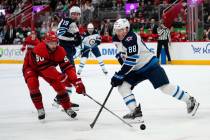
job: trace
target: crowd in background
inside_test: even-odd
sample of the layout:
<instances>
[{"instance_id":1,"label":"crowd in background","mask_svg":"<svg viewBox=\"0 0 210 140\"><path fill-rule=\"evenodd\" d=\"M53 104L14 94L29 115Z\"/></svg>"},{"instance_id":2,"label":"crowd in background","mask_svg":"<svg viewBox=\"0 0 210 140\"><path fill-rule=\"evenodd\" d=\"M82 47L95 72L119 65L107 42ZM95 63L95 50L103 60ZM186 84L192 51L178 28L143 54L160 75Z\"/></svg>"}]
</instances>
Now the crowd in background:
<instances>
[{"instance_id":1,"label":"crowd in background","mask_svg":"<svg viewBox=\"0 0 210 140\"><path fill-rule=\"evenodd\" d=\"M82 11L82 15L80 23L78 23L81 34L86 30L86 25L92 21L98 30L102 37L102 42L111 42L113 33L112 34L113 22L122 15L118 15L115 19L109 18L103 18L102 20L98 20L98 9L108 11L124 11L125 0L83 0L79 1L75 0L49 0L37 0L33 1L33 5L46 4L50 5L50 11L42 13L35 21L35 29L37 33L38 38L42 39L43 35L50 30L56 31L56 28L60 20L64 17L69 17L69 9L72 5L76 4L80 5ZM159 12L158 5L163 8L168 6L168 4L173 2L176 0L134 0L139 2L139 7L136 12L131 11L129 15L125 15L129 20L131 24L131 29L140 34L143 40L149 42L156 41L158 37L157 33ZM0 44L21 44L24 40L27 35L31 33L31 27L21 27L21 25L14 27L11 25L6 24L6 18L21 11L21 8L33 0L0 0L0 9L6 9L6 15L0 12ZM186 3L182 3L185 5L176 19L174 19L174 22L170 30L171 34L172 41L187 41L186 24L187 20ZM203 40L210 40L210 5L205 3L204 4L204 31ZM129 1L133 2L132 0Z\"/></svg>"}]
</instances>

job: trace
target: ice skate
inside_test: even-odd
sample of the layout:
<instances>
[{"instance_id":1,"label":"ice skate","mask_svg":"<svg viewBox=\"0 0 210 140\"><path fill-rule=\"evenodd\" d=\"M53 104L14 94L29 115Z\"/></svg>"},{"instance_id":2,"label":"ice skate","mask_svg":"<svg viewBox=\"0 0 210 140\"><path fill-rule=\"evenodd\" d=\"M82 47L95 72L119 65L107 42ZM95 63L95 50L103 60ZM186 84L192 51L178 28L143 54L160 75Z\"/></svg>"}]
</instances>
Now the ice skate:
<instances>
[{"instance_id":1,"label":"ice skate","mask_svg":"<svg viewBox=\"0 0 210 140\"><path fill-rule=\"evenodd\" d=\"M195 115L200 104L200 103L197 102L194 97L190 97L187 103L186 102L187 106L187 113L192 115L193 117Z\"/></svg>"},{"instance_id":2,"label":"ice skate","mask_svg":"<svg viewBox=\"0 0 210 140\"><path fill-rule=\"evenodd\" d=\"M66 110L64 110L68 116L69 115L71 118L75 118L77 115L77 113L73 110L70 108Z\"/></svg>"},{"instance_id":3,"label":"ice skate","mask_svg":"<svg viewBox=\"0 0 210 140\"><path fill-rule=\"evenodd\" d=\"M77 72L77 75L81 75L82 70L80 68Z\"/></svg>"},{"instance_id":4,"label":"ice skate","mask_svg":"<svg viewBox=\"0 0 210 140\"><path fill-rule=\"evenodd\" d=\"M139 107L138 105L133 112L129 113L124 116L123 115L123 119L127 119L128 120L132 123L144 123L143 117L140 105L139 103Z\"/></svg>"},{"instance_id":5,"label":"ice skate","mask_svg":"<svg viewBox=\"0 0 210 140\"><path fill-rule=\"evenodd\" d=\"M108 73L109 72L105 69L102 69L103 72L106 76Z\"/></svg>"},{"instance_id":6,"label":"ice skate","mask_svg":"<svg viewBox=\"0 0 210 140\"><path fill-rule=\"evenodd\" d=\"M71 103L71 109L75 111L79 111L79 105L75 103ZM53 104L51 105L57 108L59 108L60 104L58 101L56 97L55 96Z\"/></svg>"},{"instance_id":7,"label":"ice skate","mask_svg":"<svg viewBox=\"0 0 210 140\"><path fill-rule=\"evenodd\" d=\"M43 109L39 109L37 110L38 114L38 119L41 120L45 119L45 110L42 108Z\"/></svg>"}]
</instances>

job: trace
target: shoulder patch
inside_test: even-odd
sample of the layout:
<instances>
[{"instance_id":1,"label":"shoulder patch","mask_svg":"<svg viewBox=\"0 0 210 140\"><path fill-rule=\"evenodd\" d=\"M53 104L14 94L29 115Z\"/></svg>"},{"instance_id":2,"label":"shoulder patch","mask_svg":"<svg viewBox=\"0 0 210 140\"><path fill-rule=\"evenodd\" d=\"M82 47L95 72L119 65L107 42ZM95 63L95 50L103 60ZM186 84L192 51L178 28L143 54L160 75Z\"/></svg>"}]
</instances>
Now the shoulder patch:
<instances>
[{"instance_id":1,"label":"shoulder patch","mask_svg":"<svg viewBox=\"0 0 210 140\"><path fill-rule=\"evenodd\" d=\"M128 37L124 40L128 42L134 39L133 38L132 36L128 36Z\"/></svg>"}]
</instances>

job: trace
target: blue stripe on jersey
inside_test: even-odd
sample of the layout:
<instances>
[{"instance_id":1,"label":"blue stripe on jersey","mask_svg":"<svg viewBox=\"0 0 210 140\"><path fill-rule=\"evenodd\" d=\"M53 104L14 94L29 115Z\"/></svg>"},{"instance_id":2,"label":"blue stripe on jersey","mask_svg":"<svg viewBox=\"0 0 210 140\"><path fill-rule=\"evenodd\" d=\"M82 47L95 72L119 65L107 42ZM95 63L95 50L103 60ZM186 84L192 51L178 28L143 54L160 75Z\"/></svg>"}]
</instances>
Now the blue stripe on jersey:
<instances>
[{"instance_id":1,"label":"blue stripe on jersey","mask_svg":"<svg viewBox=\"0 0 210 140\"><path fill-rule=\"evenodd\" d=\"M182 91L182 92L178 99L181 100L184 94L184 91Z\"/></svg>"},{"instance_id":2,"label":"blue stripe on jersey","mask_svg":"<svg viewBox=\"0 0 210 140\"><path fill-rule=\"evenodd\" d=\"M58 30L62 29L67 30L69 29L65 27L59 27Z\"/></svg>"},{"instance_id":3,"label":"blue stripe on jersey","mask_svg":"<svg viewBox=\"0 0 210 140\"><path fill-rule=\"evenodd\" d=\"M63 36L61 35L65 34L65 31L60 31L56 34L59 36Z\"/></svg>"},{"instance_id":4,"label":"blue stripe on jersey","mask_svg":"<svg viewBox=\"0 0 210 140\"><path fill-rule=\"evenodd\" d=\"M136 62L136 59L130 58L126 58L127 62L128 61Z\"/></svg>"},{"instance_id":5,"label":"blue stripe on jersey","mask_svg":"<svg viewBox=\"0 0 210 140\"><path fill-rule=\"evenodd\" d=\"M177 86L177 90L176 91L173 95L173 97L175 97L179 91L180 87L179 89L179 86Z\"/></svg>"},{"instance_id":6,"label":"blue stripe on jersey","mask_svg":"<svg viewBox=\"0 0 210 140\"><path fill-rule=\"evenodd\" d=\"M126 65L133 66L137 64L136 62L128 61L127 60L123 63Z\"/></svg>"},{"instance_id":7,"label":"blue stripe on jersey","mask_svg":"<svg viewBox=\"0 0 210 140\"><path fill-rule=\"evenodd\" d=\"M132 96L134 96L134 94L131 94L123 98L124 100L129 97Z\"/></svg>"},{"instance_id":8,"label":"blue stripe on jersey","mask_svg":"<svg viewBox=\"0 0 210 140\"><path fill-rule=\"evenodd\" d=\"M136 55L128 56L128 58L136 59L140 58L140 55L134 54Z\"/></svg>"},{"instance_id":9,"label":"blue stripe on jersey","mask_svg":"<svg viewBox=\"0 0 210 140\"><path fill-rule=\"evenodd\" d=\"M67 32L66 31L65 29L64 29L58 29L58 32L63 31Z\"/></svg>"},{"instance_id":10,"label":"blue stripe on jersey","mask_svg":"<svg viewBox=\"0 0 210 140\"><path fill-rule=\"evenodd\" d=\"M133 102L137 102L136 101L135 99L132 99L128 101L127 100L126 105L127 105Z\"/></svg>"}]
</instances>

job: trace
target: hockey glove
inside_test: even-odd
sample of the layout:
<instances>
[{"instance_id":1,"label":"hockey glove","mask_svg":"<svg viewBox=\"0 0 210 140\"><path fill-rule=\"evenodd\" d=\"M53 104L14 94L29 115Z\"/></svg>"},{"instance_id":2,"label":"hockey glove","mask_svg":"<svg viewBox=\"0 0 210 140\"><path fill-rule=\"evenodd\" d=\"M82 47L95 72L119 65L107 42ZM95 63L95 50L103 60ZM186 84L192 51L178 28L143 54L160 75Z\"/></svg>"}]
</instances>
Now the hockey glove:
<instances>
[{"instance_id":1,"label":"hockey glove","mask_svg":"<svg viewBox=\"0 0 210 140\"><path fill-rule=\"evenodd\" d=\"M116 72L115 75L112 77L111 81L111 85L114 87L116 87L122 84L124 79L124 76L120 75L119 76Z\"/></svg>"},{"instance_id":2,"label":"hockey glove","mask_svg":"<svg viewBox=\"0 0 210 140\"><path fill-rule=\"evenodd\" d=\"M76 82L75 81L74 85L76 89L76 91L78 94L82 94L85 95L86 93L85 87L80 78L78 78Z\"/></svg>"},{"instance_id":3,"label":"hockey glove","mask_svg":"<svg viewBox=\"0 0 210 140\"><path fill-rule=\"evenodd\" d=\"M21 48L21 52L24 52L26 48L26 46L22 46Z\"/></svg>"}]
</instances>

